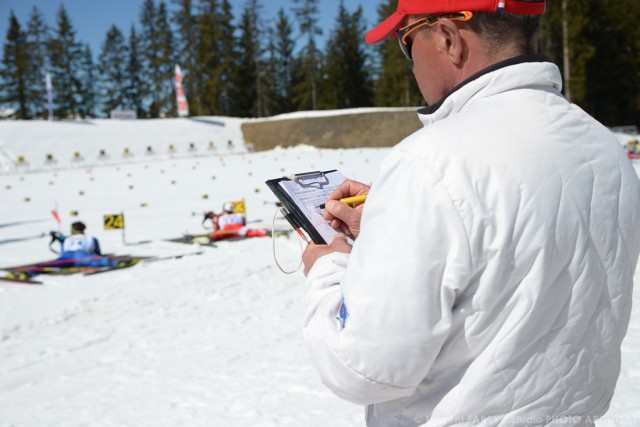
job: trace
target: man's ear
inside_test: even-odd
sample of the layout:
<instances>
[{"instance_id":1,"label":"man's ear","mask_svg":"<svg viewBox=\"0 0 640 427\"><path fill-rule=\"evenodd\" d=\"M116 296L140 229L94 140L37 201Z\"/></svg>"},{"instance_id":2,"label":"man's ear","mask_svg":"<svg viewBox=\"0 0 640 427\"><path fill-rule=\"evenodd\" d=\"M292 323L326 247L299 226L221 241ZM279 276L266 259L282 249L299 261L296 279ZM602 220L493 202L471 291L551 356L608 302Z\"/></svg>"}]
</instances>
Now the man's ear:
<instances>
[{"instance_id":1,"label":"man's ear","mask_svg":"<svg viewBox=\"0 0 640 427\"><path fill-rule=\"evenodd\" d=\"M447 55L452 63L457 66L461 65L463 61L463 40L458 26L452 21L446 18L440 18L436 25L436 31L438 43L438 51Z\"/></svg>"}]
</instances>

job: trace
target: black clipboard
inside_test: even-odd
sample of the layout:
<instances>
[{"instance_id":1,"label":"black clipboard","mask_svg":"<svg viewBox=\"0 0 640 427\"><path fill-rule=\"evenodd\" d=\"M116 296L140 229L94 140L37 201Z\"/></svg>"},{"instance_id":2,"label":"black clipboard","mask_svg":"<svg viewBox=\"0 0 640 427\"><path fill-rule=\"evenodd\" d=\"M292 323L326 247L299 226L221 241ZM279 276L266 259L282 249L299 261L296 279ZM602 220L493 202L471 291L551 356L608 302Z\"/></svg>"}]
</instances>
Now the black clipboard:
<instances>
[{"instance_id":1,"label":"black clipboard","mask_svg":"<svg viewBox=\"0 0 640 427\"><path fill-rule=\"evenodd\" d=\"M331 170L327 171L315 171L303 173L275 179L267 180L266 184L271 190L282 204L284 208L283 211L285 217L294 229L302 228L309 236L314 243L319 244L328 244L326 240L311 222L305 210L287 191L283 186L283 182L290 182L292 181L298 184L304 192L319 192L323 194L327 193L326 187L322 187L330 184L328 177L331 174L337 173L344 179L337 170ZM322 200L318 205L325 202ZM335 186L335 181L331 185Z\"/></svg>"}]
</instances>

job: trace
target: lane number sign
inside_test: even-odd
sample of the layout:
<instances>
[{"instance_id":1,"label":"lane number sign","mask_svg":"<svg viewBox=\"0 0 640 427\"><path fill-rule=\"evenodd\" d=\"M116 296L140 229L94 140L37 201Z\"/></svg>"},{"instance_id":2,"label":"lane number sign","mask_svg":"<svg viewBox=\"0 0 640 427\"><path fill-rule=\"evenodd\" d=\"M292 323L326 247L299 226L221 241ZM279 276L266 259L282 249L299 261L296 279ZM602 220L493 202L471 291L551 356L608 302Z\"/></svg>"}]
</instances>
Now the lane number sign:
<instances>
[{"instance_id":1,"label":"lane number sign","mask_svg":"<svg viewBox=\"0 0 640 427\"><path fill-rule=\"evenodd\" d=\"M121 214L109 214L103 215L104 227L105 230L125 229L124 214L120 213Z\"/></svg>"}]
</instances>

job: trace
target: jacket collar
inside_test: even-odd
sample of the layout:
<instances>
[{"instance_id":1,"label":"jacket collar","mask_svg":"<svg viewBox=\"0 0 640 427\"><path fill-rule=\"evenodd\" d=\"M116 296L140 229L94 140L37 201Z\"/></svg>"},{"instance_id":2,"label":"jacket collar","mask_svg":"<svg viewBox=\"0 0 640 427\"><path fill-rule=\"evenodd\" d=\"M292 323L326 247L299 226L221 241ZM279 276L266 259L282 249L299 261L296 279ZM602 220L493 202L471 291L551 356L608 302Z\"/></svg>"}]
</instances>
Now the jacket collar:
<instances>
[{"instance_id":1,"label":"jacket collar","mask_svg":"<svg viewBox=\"0 0 640 427\"><path fill-rule=\"evenodd\" d=\"M562 80L559 69L548 57L538 54L528 54L507 59L494 64L469 77L455 87L438 103L419 109L420 120L426 125L444 118L461 110L478 96L483 97L520 87L528 87L547 88L560 92L562 85Z\"/></svg>"}]
</instances>

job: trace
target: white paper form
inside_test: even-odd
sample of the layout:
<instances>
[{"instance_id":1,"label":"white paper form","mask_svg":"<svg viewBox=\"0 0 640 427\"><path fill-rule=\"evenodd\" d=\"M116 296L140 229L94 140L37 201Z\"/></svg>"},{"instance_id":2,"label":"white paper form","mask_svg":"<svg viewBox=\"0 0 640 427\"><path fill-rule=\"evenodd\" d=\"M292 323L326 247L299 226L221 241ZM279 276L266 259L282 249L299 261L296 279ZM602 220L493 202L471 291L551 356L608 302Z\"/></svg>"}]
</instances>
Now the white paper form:
<instances>
[{"instance_id":1,"label":"white paper form","mask_svg":"<svg viewBox=\"0 0 640 427\"><path fill-rule=\"evenodd\" d=\"M318 206L325 203L328 196L346 179L338 170L326 173L310 174L298 177L294 180L288 181L280 181L279 183L300 209L314 227L328 244L338 232L329 225L329 224L323 217L324 210L319 208Z\"/></svg>"}]
</instances>

